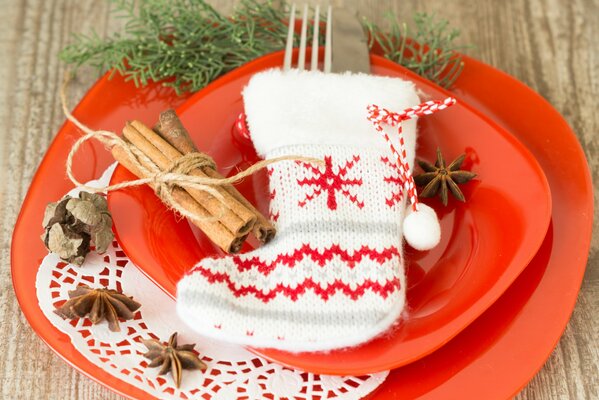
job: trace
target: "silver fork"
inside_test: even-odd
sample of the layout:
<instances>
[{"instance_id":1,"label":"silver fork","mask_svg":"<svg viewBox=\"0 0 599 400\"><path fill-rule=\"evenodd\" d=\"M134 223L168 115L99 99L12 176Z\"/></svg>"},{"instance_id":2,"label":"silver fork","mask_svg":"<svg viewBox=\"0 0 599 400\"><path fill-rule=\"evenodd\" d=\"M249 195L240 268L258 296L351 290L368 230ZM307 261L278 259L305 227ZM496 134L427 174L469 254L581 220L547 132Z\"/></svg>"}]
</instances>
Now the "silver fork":
<instances>
[{"instance_id":1,"label":"silver fork","mask_svg":"<svg viewBox=\"0 0 599 400\"><path fill-rule=\"evenodd\" d=\"M293 42L295 31L295 21L296 5L292 4L290 13L287 37L284 59L283 70L288 70L292 68L293 48ZM300 38L300 46L298 54L298 59L295 68L301 71L305 69L306 52L308 17L308 6L304 4ZM325 38L325 48L323 72L327 73L331 73L332 55L331 37L332 33L332 8L330 5L327 10L327 16ZM313 71L318 70L318 57L319 53L318 42L320 18L320 8L317 4L314 11L314 17L312 43L311 63L310 68Z\"/></svg>"}]
</instances>

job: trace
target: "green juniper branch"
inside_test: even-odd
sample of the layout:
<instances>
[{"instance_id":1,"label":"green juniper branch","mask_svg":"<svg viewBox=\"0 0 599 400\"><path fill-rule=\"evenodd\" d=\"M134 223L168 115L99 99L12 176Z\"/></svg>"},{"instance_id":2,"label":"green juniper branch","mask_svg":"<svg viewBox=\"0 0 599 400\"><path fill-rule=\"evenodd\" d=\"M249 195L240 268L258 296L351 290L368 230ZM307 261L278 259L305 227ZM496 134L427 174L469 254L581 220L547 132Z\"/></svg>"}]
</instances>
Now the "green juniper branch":
<instances>
[{"instance_id":1,"label":"green juniper branch","mask_svg":"<svg viewBox=\"0 0 599 400\"><path fill-rule=\"evenodd\" d=\"M463 62L457 51L465 49L470 46L460 46L453 44L460 34L458 29L449 29L449 24L447 20L437 20L434 14L416 13L413 18L415 29L411 31L406 23L400 23L393 14L386 15L391 27L386 33L378 25L365 20L364 24L369 31L371 48L376 45L380 46L385 57L446 88L451 87L463 69Z\"/></svg>"},{"instance_id":2,"label":"green juniper branch","mask_svg":"<svg viewBox=\"0 0 599 400\"><path fill-rule=\"evenodd\" d=\"M288 7L285 1L272 1L242 0L229 18L221 14L203 0L140 0L136 6L135 0L112 0L117 15L125 20L124 32L105 39L95 33L74 35L73 43L65 47L60 54L62 60L77 67L86 64L97 68L102 71L113 70L139 85L145 85L150 81L162 81L165 86L173 87L178 93L199 90L218 77L260 56L284 48L287 30L286 24ZM436 21L432 16L417 13L414 18L416 30L413 34L391 17L391 31L385 34L377 25L364 21L371 36L371 44L378 43L386 57L446 87L453 83L461 71L462 62L453 43L459 32L455 30L447 31L447 21ZM431 51L421 44L428 45Z\"/></svg>"}]
</instances>

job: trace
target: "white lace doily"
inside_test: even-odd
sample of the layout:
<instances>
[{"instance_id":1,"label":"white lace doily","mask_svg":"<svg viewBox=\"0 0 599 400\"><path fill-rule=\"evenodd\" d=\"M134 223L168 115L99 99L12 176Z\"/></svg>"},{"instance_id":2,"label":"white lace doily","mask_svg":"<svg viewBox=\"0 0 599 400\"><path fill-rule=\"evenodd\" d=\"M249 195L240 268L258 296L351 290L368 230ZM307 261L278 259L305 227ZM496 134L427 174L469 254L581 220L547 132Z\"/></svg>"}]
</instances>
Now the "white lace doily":
<instances>
[{"instance_id":1,"label":"white lace doily","mask_svg":"<svg viewBox=\"0 0 599 400\"><path fill-rule=\"evenodd\" d=\"M54 254L48 254L41 263L36 279L36 288L39 305L45 315L55 327L69 336L74 347L91 362L118 378L160 399L267 399L359 399L370 393L384 381L389 372L353 377L317 375L287 368L261 358L240 347L204 338L190 331L177 316L174 301L140 272L130 261L115 241L104 255L90 253L82 267L64 263ZM53 312L56 305L68 299L68 291L81 284L121 290L142 304L134 319L120 322L121 332L110 332L106 323L93 326L88 319L64 320ZM167 341L172 332L179 332L178 339L179 344L196 343L196 348L208 368L204 371L184 371L181 387L177 390L170 375L157 376L158 368L146 369L148 361L142 354L146 350L140 340L151 338ZM114 169L114 165L107 169L99 180L87 183L101 187L108 183ZM78 189L68 193L75 197L78 193Z\"/></svg>"}]
</instances>

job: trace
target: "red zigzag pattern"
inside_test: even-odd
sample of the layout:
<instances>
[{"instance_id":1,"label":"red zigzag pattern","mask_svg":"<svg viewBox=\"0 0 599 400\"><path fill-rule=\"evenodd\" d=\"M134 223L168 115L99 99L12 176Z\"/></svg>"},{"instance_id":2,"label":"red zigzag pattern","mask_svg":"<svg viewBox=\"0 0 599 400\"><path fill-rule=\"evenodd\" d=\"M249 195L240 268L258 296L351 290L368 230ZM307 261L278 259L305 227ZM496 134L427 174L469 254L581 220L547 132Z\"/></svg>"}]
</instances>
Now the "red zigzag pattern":
<instances>
[{"instance_id":1,"label":"red zigzag pattern","mask_svg":"<svg viewBox=\"0 0 599 400\"><path fill-rule=\"evenodd\" d=\"M385 298L392 292L399 289L400 282L397 278L388 281L384 284L371 280L367 280L353 289L339 279L323 288L309 277L292 289L282 283L278 284L274 289L265 292L252 285L245 287L238 287L228 274L213 271L198 264L189 273L199 272L207 279L209 283L226 283L230 291L237 297L251 294L262 301L267 302L275 298L279 293L295 300L307 290L312 290L325 301L332 295L339 291L354 300L362 296L366 290L370 290ZM390 247L380 251L364 246L352 253L343 249L338 245L333 245L321 252L305 244L290 254L279 254L277 258L271 262L266 262L257 257L242 259L238 256L230 258L240 272L255 269L267 277L281 263L291 268L307 257L323 267L336 256L351 269L365 257L382 264L394 257L400 257L399 250L395 247Z\"/></svg>"},{"instance_id":2,"label":"red zigzag pattern","mask_svg":"<svg viewBox=\"0 0 599 400\"><path fill-rule=\"evenodd\" d=\"M255 269L266 276L273 272L278 264L283 264L289 267L293 267L305 258L308 257L322 267L336 256L351 269L365 257L382 264L394 257L400 257L399 249L393 246L380 250L373 249L366 245L352 252L343 249L337 244L325 249L321 252L304 243L301 247L288 254L279 254L273 261L269 262L264 261L258 257L243 258L238 255L230 258L240 272ZM191 270L193 273L200 265Z\"/></svg>"},{"instance_id":3,"label":"red zigzag pattern","mask_svg":"<svg viewBox=\"0 0 599 400\"><path fill-rule=\"evenodd\" d=\"M400 282L398 278L386 281L384 284L369 279L358 285L353 289L347 284L339 280L337 280L323 288L309 277L295 287L291 288L280 283L272 290L265 291L252 285L238 288L227 273L215 273L201 266L197 266L194 271L201 274L210 284L219 283L225 283L235 297L240 297L248 295L252 295L266 303L273 299L279 294L289 297L293 301L295 301L308 290L311 290L325 301L331 296L338 292L340 292L349 297L354 301L363 296L366 290L370 290L384 298L395 291L400 290Z\"/></svg>"}]
</instances>

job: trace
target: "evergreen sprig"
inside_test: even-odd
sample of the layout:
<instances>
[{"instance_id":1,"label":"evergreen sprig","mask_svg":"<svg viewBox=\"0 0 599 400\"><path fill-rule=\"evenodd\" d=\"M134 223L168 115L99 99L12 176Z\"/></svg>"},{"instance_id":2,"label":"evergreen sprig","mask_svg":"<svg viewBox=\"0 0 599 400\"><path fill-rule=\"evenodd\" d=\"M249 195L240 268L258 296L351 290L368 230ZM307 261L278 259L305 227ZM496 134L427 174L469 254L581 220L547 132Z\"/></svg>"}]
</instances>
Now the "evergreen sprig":
<instances>
[{"instance_id":1,"label":"evergreen sprig","mask_svg":"<svg viewBox=\"0 0 599 400\"><path fill-rule=\"evenodd\" d=\"M414 29L409 29L407 22L400 23L394 14L388 14L387 17L390 27L387 32L375 24L365 20L364 24L370 33L370 40L369 44L371 48L376 45L380 46L385 57L446 88L451 87L462 71L464 64L462 59L458 52L469 47L454 44L455 40L460 36L460 30L454 28L450 29L448 20L438 19L434 14L416 13L413 18Z\"/></svg>"},{"instance_id":2,"label":"evergreen sprig","mask_svg":"<svg viewBox=\"0 0 599 400\"><path fill-rule=\"evenodd\" d=\"M120 73L128 80L133 80L136 85L145 85L150 81L162 81L165 86L173 87L178 93L197 91L218 77L260 56L284 48L286 38L289 7L285 1L275 1L241 0L231 16L222 15L204 0L112 0L115 13L125 20L124 32L115 34L108 38L102 38L96 33L74 35L74 40L61 51L62 60L77 67L86 64L97 68L102 71L111 70ZM462 62L453 43L459 32L455 29L447 32L447 21L437 21L432 15L416 14L414 20L416 29L413 34L393 17L390 32L385 33L377 25L364 21L371 36L371 44L379 44L386 57L446 87L453 83L461 71Z\"/></svg>"}]
</instances>

